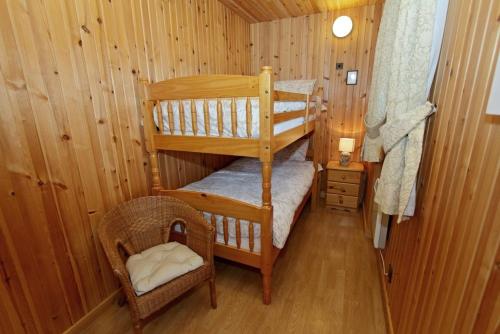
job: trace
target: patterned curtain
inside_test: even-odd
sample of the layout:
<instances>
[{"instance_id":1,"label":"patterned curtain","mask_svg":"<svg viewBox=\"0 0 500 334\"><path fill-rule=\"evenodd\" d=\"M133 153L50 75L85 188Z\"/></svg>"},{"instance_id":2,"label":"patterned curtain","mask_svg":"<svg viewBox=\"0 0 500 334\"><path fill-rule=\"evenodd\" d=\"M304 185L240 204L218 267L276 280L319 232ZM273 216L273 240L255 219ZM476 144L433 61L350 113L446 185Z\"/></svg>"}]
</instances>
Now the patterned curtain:
<instances>
[{"instance_id":1,"label":"patterned curtain","mask_svg":"<svg viewBox=\"0 0 500 334\"><path fill-rule=\"evenodd\" d=\"M386 0L383 13L376 49L374 67L367 114L365 118L366 132L362 154L363 160L373 162L380 161L382 149L385 153L381 175L377 183L375 199L383 213L391 215L398 215L398 222L414 215L416 195L416 179L421 157L426 118L434 112L435 108L427 100L437 64L445 22L448 0Z\"/></svg>"}]
</instances>

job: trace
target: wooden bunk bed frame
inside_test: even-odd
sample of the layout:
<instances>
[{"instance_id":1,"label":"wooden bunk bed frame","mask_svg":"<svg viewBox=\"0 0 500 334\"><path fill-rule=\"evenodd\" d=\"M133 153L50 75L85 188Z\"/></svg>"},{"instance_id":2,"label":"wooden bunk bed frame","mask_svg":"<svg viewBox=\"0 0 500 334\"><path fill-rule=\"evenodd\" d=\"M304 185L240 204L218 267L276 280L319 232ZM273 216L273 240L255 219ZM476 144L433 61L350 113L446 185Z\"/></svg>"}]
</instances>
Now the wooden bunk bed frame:
<instances>
[{"instance_id":1,"label":"wooden bunk bed frame","mask_svg":"<svg viewBox=\"0 0 500 334\"><path fill-rule=\"evenodd\" d=\"M305 136L313 136L313 160L315 172L312 186L295 213L294 223L298 218L307 200L311 198L313 208L317 206L319 153L320 147L319 131L313 131L319 127L322 98L322 89L318 89L314 108L309 108L311 96L307 94L287 93L274 90L272 68L266 65L258 76L222 75L210 75L183 77L150 84L145 83L144 120L146 144L150 159L152 172L152 189L154 194L167 195L183 200L200 211L212 214L210 224L215 225L215 215L223 216L224 243L215 242L214 255L260 269L262 278L264 304L271 304L272 268L280 250L273 246L273 210L271 194L272 163L274 154L291 143ZM258 206L218 195L184 190L166 190L161 185L157 153L161 150L184 151L259 158L262 164L262 205ZM196 121L192 121L192 135L185 135L185 113L189 112L196 118L193 100L204 100L204 110L206 135L197 135ZM235 98L246 98L246 125L248 138L235 137L237 132ZM295 101L306 101L305 110L273 114L274 100ZM223 127L221 99L232 99L231 108L231 121L233 137L222 137ZM192 110L186 112L182 103L179 104L180 125L181 135L173 135L173 119L171 101L191 100ZM259 97L259 138L252 137L250 97ZM211 134L208 124L208 99L217 99L218 134ZM274 136L274 124L303 116L306 120L303 124ZM249 220L249 250L241 248L240 220ZM229 245L228 217L236 219L236 247ZM165 134L161 107L155 108L162 101L169 101L167 110L170 134ZM261 238L260 252L254 251L253 224L260 224ZM315 120L308 120L311 112L316 112ZM153 112L157 112L158 127L154 120Z\"/></svg>"}]
</instances>

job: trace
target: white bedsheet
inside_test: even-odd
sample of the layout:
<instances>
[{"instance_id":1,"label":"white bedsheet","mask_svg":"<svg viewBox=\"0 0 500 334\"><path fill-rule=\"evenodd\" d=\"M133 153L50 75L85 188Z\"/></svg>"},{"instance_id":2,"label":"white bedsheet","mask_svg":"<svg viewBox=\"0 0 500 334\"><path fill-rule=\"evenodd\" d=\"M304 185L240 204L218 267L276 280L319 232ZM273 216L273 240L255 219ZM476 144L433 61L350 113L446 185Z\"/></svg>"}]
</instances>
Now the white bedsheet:
<instances>
[{"instance_id":1,"label":"white bedsheet","mask_svg":"<svg viewBox=\"0 0 500 334\"><path fill-rule=\"evenodd\" d=\"M246 112L246 98L236 98L237 120L237 137L247 138ZM231 114L231 99L221 99L223 119L223 137L233 137L232 131ZM295 101L276 101L274 104L274 113L280 113L292 111L304 110L307 102ZM251 106L252 121L251 129L253 138L259 138L259 98L250 98ZM195 100L197 136L206 136L204 117L203 100ZM217 100L208 100L210 125L210 135L214 136L218 136L217 106ZM275 124L274 129L274 134L276 135L303 124L305 117L299 117L287 121ZM182 100L184 108L185 128L185 135L194 135L192 128L193 119L191 113L191 100ZM179 135L181 134L179 106L179 101L172 101L173 122L174 134ZM168 115L167 101L161 101L164 134L170 134ZM310 110L309 120L313 120L315 116L315 111ZM154 119L156 124L158 124L158 118L155 106L154 111ZM310 109L315 106L315 102L309 102Z\"/></svg>"},{"instance_id":2,"label":"white bedsheet","mask_svg":"<svg viewBox=\"0 0 500 334\"><path fill-rule=\"evenodd\" d=\"M273 221L273 244L280 249L284 246L288 236L295 212L311 185L314 175L313 163L309 161L275 161L273 165L272 180L272 203L274 208ZM262 189L261 164L259 160L250 158L243 158L237 160L227 167L212 174L201 180L188 185L181 189L215 194L235 199L260 206ZM241 234L242 248L249 249L248 240L248 222L241 219ZM234 218L228 218L229 244L236 246L236 237L235 222ZM260 224L254 224L254 252L260 252ZM217 216L217 242L223 242L223 225L221 216ZM210 221L210 215L206 214L207 221Z\"/></svg>"}]
</instances>

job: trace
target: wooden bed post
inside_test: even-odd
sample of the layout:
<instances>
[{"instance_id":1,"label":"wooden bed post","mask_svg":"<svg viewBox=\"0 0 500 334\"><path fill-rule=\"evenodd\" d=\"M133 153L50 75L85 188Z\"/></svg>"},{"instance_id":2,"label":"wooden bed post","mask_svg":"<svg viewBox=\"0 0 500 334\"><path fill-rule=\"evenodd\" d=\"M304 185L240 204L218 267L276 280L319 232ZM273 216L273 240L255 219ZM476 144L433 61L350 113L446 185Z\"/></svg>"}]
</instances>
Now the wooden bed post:
<instances>
[{"instance_id":1,"label":"wooden bed post","mask_svg":"<svg viewBox=\"0 0 500 334\"><path fill-rule=\"evenodd\" d=\"M271 303L272 280L273 258L272 254L273 246L272 223L273 225L273 210L271 192L272 162L273 158L272 148L273 142L273 132L274 128L273 123L273 79L272 68L269 66L264 66L259 76L259 94L260 98L259 102L260 114L260 160L262 163L262 210L261 233L261 270L263 289L263 303L267 305Z\"/></svg>"},{"instance_id":2,"label":"wooden bed post","mask_svg":"<svg viewBox=\"0 0 500 334\"><path fill-rule=\"evenodd\" d=\"M158 160L158 153L155 147L154 142L154 135L156 131L153 126L154 122L153 113L153 102L149 100L148 96L148 81L144 79L140 80L143 85L143 108L144 128L146 143L146 149L149 155L151 167L152 177L152 189L153 195L157 195L162 188L161 184L159 167ZM160 106L157 107L161 108Z\"/></svg>"},{"instance_id":3,"label":"wooden bed post","mask_svg":"<svg viewBox=\"0 0 500 334\"><path fill-rule=\"evenodd\" d=\"M318 87L315 104L315 130L313 136L313 157L314 169L315 169L312 187L311 202L312 206L312 210L316 210L318 206L319 194L319 164L321 161L321 156L320 152L322 148L321 145L321 115L323 92L323 87Z\"/></svg>"}]
</instances>

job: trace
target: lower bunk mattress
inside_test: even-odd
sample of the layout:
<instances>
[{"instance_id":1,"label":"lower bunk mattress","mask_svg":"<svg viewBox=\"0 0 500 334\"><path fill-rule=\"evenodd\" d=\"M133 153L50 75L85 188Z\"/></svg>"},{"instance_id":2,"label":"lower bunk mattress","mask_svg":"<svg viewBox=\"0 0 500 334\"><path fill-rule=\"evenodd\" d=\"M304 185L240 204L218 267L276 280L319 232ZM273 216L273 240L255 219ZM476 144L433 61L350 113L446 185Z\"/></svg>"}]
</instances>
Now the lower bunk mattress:
<instances>
[{"instance_id":1,"label":"lower bunk mattress","mask_svg":"<svg viewBox=\"0 0 500 334\"><path fill-rule=\"evenodd\" d=\"M291 160L281 161L273 161L272 180L273 228L273 244L278 248L283 248L288 237L296 210L311 187L314 175L314 167L312 161L301 161ZM261 164L259 160L251 158L243 158L235 161L227 167L212 174L199 181L190 184L180 189L214 194L261 206L262 185ZM240 220L241 243L240 248L249 250L249 221ZM229 245L236 247L236 235L235 218L228 218ZM223 216L216 216L216 242L224 243ZM254 252L260 252L260 224L254 223ZM205 213L206 220L210 222L210 214Z\"/></svg>"}]
</instances>

